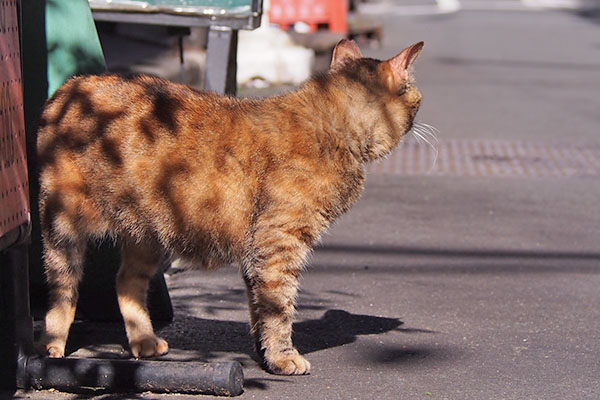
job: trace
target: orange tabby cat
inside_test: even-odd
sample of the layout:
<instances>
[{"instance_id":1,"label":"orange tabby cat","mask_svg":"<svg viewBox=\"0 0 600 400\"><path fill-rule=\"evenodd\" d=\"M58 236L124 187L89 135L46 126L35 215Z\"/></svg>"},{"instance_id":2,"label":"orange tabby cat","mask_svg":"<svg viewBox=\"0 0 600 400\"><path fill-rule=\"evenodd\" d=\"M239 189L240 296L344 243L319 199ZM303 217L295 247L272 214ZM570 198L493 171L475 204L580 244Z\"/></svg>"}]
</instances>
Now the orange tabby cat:
<instances>
[{"instance_id":1,"label":"orange tabby cat","mask_svg":"<svg viewBox=\"0 0 600 400\"><path fill-rule=\"evenodd\" d=\"M48 356L62 357L75 311L85 249L89 239L118 238L122 245L122 264L117 277L118 299L133 357L149 357L167 353L168 344L154 334L145 304L147 287L165 253L212 268L224 263L239 262L248 290L252 333L267 369L276 374L308 374L311 365L292 345L292 320L299 276L308 253L326 227L357 200L364 185L364 164L389 153L410 129L422 98L412 79L411 67L424 43L417 43L386 62L363 57L354 41L342 40L335 48L329 72L311 79L297 92L263 100L239 99L194 91L188 87L149 76L124 77L115 75L77 77L70 80L49 100L44 111L38 138L41 189L40 200L46 274L50 288L51 306L46 318L43 340Z\"/></svg>"}]
</instances>

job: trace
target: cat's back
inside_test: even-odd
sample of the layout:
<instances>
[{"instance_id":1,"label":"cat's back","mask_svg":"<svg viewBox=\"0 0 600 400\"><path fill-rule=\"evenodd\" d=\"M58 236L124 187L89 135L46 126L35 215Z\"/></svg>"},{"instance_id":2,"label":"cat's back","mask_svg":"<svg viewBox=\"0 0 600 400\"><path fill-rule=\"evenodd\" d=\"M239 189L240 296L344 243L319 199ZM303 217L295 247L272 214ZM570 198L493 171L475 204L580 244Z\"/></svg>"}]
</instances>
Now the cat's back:
<instances>
[{"instance_id":1,"label":"cat's back","mask_svg":"<svg viewBox=\"0 0 600 400\"><path fill-rule=\"evenodd\" d=\"M175 83L158 77L142 74L104 74L100 75L83 75L74 77L65 82L48 101L46 111L62 107L75 102L83 106L100 106L102 102L105 106L109 103L127 104L143 106L148 105L158 105L154 102L167 101L178 102L182 104L191 97L202 97L210 96L210 94L196 91L184 85Z\"/></svg>"},{"instance_id":2,"label":"cat's back","mask_svg":"<svg viewBox=\"0 0 600 400\"><path fill-rule=\"evenodd\" d=\"M230 100L212 93L198 92L186 86L148 75L125 75L108 74L80 76L70 79L49 99L42 114L38 136L38 153L43 164L45 159L53 159L60 153L67 152L79 159L94 159L103 161L133 153L155 152L157 147L162 149L180 147L191 149L198 144L198 138L202 136L202 125L221 126L218 122L211 123L215 115L222 114L218 111Z\"/></svg>"},{"instance_id":3,"label":"cat's back","mask_svg":"<svg viewBox=\"0 0 600 400\"><path fill-rule=\"evenodd\" d=\"M66 129L82 123L96 122L97 134L106 133L101 130L117 120L122 123L128 121L137 122L136 130L150 127L153 122L155 130L161 126L174 130L179 115L190 111L192 107L199 109L219 106L219 97L212 94L197 92L184 85L177 84L160 78L146 75L125 75L107 74L105 75L89 75L72 78L59 88L46 104L40 125ZM94 127L89 125L87 131ZM207 107L201 107L204 102ZM142 120L148 121L142 124Z\"/></svg>"}]
</instances>

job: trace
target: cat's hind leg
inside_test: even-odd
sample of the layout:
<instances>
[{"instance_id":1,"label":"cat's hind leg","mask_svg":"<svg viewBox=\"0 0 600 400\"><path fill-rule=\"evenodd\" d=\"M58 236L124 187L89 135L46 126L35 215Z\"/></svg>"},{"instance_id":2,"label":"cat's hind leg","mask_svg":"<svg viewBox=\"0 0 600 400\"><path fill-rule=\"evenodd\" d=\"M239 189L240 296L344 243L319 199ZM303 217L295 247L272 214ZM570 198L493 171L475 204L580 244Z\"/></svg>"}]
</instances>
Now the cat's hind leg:
<instances>
[{"instance_id":1,"label":"cat's hind leg","mask_svg":"<svg viewBox=\"0 0 600 400\"><path fill-rule=\"evenodd\" d=\"M46 315L44 331L41 340L41 344L49 357L63 357L65 353L65 347L71 324L74 319L78 297L78 286L83 274L83 262L87 241L53 240L46 235L44 242L44 256L46 277L49 288L49 310Z\"/></svg>"},{"instance_id":2,"label":"cat's hind leg","mask_svg":"<svg viewBox=\"0 0 600 400\"><path fill-rule=\"evenodd\" d=\"M125 239L122 245L122 263L117 276L117 292L119 305L125 324L126 331L132 355L137 358L159 356L168 353L168 343L155 335L146 305L146 300L149 283L157 270L163 254L158 251L156 246L138 243L130 239Z\"/></svg>"},{"instance_id":3,"label":"cat's hind leg","mask_svg":"<svg viewBox=\"0 0 600 400\"><path fill-rule=\"evenodd\" d=\"M256 237L257 250L252 262L245 266L243 271L248 291L251 322L251 331L256 341L258 353L262 356L266 368L275 374L288 375L300 375L310 373L311 364L297 351L292 342L292 324L299 277L305 257L309 251L309 247L293 235L286 232L271 233L265 238Z\"/></svg>"},{"instance_id":4,"label":"cat's hind leg","mask_svg":"<svg viewBox=\"0 0 600 400\"><path fill-rule=\"evenodd\" d=\"M65 346L70 327L73 321L78 297L78 287L83 275L85 252L89 239L102 237L108 230L107 224L89 197L90 190L78 165L73 162L74 153L67 151L62 145L60 140L56 145L39 153L40 171L40 184L39 207L43 246L44 267L49 290L49 310L46 315L44 332L40 343L49 357L64 357ZM40 132L38 137L55 138L59 137L59 132Z\"/></svg>"}]
</instances>

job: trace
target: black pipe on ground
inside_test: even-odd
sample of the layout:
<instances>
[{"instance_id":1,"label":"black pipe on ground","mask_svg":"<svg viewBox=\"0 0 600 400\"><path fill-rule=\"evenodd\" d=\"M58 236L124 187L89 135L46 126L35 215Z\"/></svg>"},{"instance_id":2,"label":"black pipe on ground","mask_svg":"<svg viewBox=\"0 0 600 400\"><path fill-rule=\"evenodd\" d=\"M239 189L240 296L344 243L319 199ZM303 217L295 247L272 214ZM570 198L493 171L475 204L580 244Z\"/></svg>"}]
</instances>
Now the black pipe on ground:
<instances>
[{"instance_id":1,"label":"black pipe on ground","mask_svg":"<svg viewBox=\"0 0 600 400\"><path fill-rule=\"evenodd\" d=\"M37 390L53 388L60 391L77 392L87 388L115 392L164 392L198 394L209 394L223 396L237 396L243 392L243 372L240 363L236 361L230 362L203 363L195 362L153 361L62 358L30 357L23 366L29 385Z\"/></svg>"}]
</instances>

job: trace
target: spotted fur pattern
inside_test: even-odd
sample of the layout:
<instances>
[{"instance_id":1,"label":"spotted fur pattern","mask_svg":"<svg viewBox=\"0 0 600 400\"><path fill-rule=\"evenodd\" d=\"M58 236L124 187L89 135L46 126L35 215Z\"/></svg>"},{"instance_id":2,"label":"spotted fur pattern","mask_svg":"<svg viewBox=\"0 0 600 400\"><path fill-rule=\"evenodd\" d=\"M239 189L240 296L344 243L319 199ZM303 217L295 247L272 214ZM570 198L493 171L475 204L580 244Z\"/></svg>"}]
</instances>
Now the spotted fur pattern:
<instances>
[{"instance_id":1,"label":"spotted fur pattern","mask_svg":"<svg viewBox=\"0 0 600 400\"><path fill-rule=\"evenodd\" d=\"M38 138L41 189L40 204L46 274L50 289L50 309L46 317L43 343L49 356L62 357L75 310L86 244L91 240L112 237L122 242L122 263L117 280L118 298L133 356L138 357L162 355L168 351L168 344L154 334L145 304L147 286L165 253L182 257L209 268L232 262L239 263L247 286L252 332L267 369L276 374L304 374L310 371L310 363L292 346L292 323L299 276L310 250L326 227L357 200L363 188L365 163L389 153L410 128L422 97L412 81L411 66L423 43L411 46L387 62L364 58L354 42L344 40L337 45L329 72L311 79L296 92L263 100L229 98L210 93L197 92L185 86L144 75L128 77L113 75L75 77L63 85L45 106Z\"/></svg>"}]
</instances>

